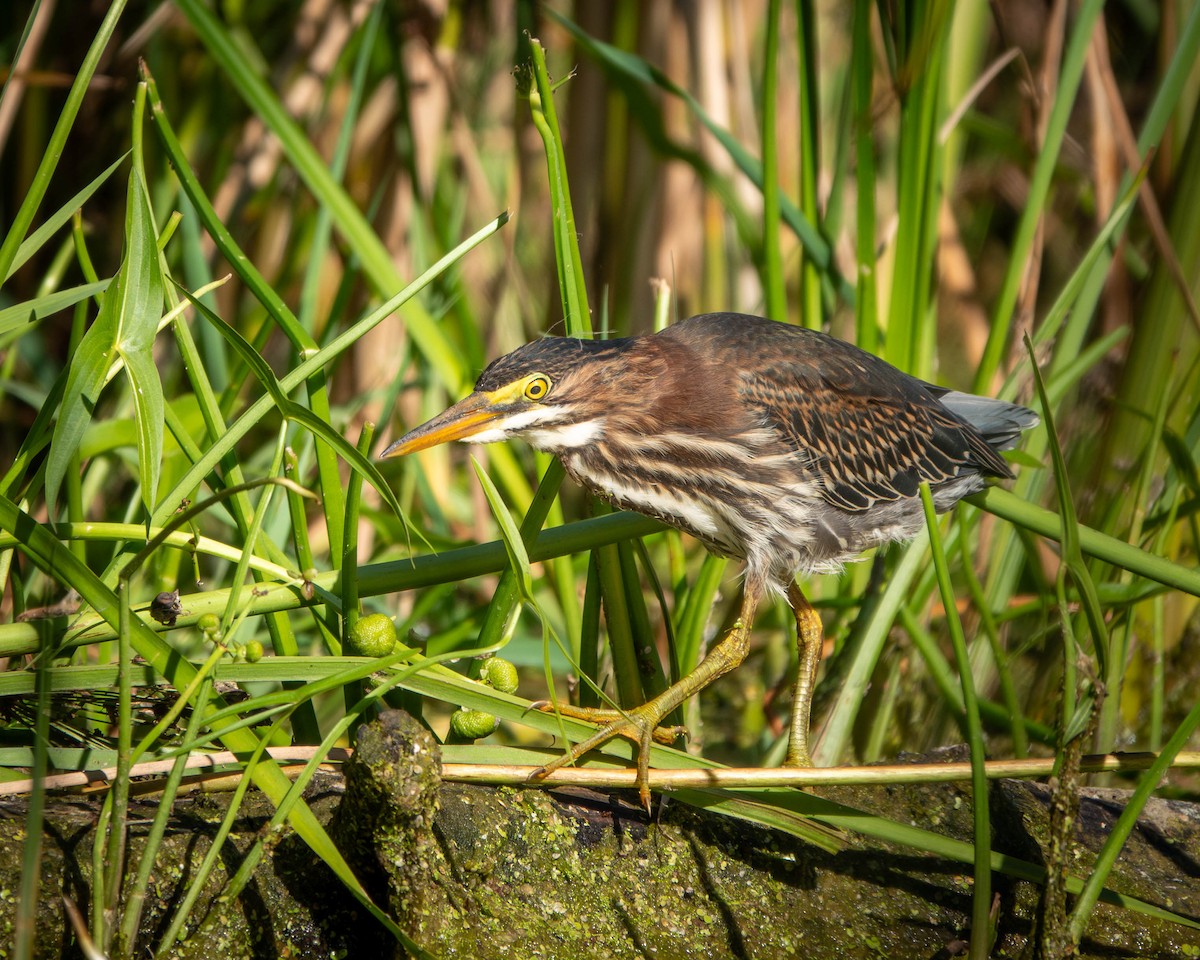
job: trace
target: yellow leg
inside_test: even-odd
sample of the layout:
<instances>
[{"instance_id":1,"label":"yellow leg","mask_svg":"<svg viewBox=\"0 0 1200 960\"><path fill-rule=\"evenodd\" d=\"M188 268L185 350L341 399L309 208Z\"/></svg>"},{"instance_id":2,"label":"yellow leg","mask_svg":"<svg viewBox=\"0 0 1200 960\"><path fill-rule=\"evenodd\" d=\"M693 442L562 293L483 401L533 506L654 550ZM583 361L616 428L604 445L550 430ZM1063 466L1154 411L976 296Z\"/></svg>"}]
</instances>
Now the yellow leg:
<instances>
[{"instance_id":1,"label":"yellow leg","mask_svg":"<svg viewBox=\"0 0 1200 960\"><path fill-rule=\"evenodd\" d=\"M742 664L748 652L749 643L748 637L761 590L747 582L738 619L730 630L693 671L646 704L615 715L611 720L609 711L600 711L601 719L610 721L590 737L575 746L567 753L534 772L530 779L541 779L551 772L578 760L591 750L618 736L634 740L637 745L637 769L636 782L642 804L649 811L650 793L648 782L650 746L662 720L684 701L724 674Z\"/></svg>"},{"instance_id":2,"label":"yellow leg","mask_svg":"<svg viewBox=\"0 0 1200 960\"><path fill-rule=\"evenodd\" d=\"M787 598L796 619L799 663L797 676L793 694L793 710L789 746L785 762L786 766L809 767L813 765L809 748L809 730L812 698L814 692L816 676L824 641L823 627L819 615L807 600L799 586L793 581L789 586Z\"/></svg>"}]
</instances>

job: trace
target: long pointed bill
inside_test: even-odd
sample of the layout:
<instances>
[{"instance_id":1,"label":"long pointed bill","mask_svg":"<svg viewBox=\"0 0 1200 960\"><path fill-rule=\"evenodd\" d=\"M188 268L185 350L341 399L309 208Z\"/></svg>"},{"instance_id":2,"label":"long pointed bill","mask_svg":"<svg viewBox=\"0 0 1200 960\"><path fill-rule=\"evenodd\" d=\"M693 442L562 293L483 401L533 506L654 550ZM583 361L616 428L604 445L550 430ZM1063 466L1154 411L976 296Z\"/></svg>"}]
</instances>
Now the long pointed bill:
<instances>
[{"instance_id":1,"label":"long pointed bill","mask_svg":"<svg viewBox=\"0 0 1200 960\"><path fill-rule=\"evenodd\" d=\"M451 441L467 439L478 433L504 415L504 411L497 409L493 398L484 393L474 392L436 417L409 432L386 448L381 455L382 458L398 457Z\"/></svg>"}]
</instances>

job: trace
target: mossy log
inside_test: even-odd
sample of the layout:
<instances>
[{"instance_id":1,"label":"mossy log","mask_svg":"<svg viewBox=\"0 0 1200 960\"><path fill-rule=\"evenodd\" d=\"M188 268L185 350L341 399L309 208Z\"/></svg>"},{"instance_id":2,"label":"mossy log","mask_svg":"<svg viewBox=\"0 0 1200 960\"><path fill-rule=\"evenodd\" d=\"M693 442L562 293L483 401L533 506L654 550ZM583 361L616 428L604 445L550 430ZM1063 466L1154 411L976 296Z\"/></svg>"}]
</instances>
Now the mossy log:
<instances>
[{"instance_id":1,"label":"mossy log","mask_svg":"<svg viewBox=\"0 0 1200 960\"><path fill-rule=\"evenodd\" d=\"M372 894L410 936L433 956L479 958L892 957L950 957L963 948L972 904L969 868L851 835L845 849L832 855L785 836L669 801L653 820L624 798L580 790L508 789L439 784L437 745L408 715L392 712L362 729L356 754L344 773L319 776L308 797ZM231 902L220 899L220 888L269 819L271 807L259 797L245 804L187 932L167 955L182 957L385 957L405 954L289 829L279 832L245 892ZM1111 880L1110 887L1192 918L1200 918L1200 812L1195 805L1155 799L1146 809ZM51 801L46 820L37 956L80 957L60 904L64 893L87 910L97 802L76 798ZM173 908L210 843L227 801L222 795L199 794L179 799L149 890L137 956L154 952ZM969 840L970 794L954 785L824 788L820 793L844 804ZM1169 958L1200 956L1200 931L1103 904L1093 914L1079 956ZM995 848L1040 863L1048 824L1048 788L1031 782L999 781L992 790ZM1041 889L996 874L997 928L993 957L1031 957ZM12 937L24 826L22 804L8 800L0 809L0 941ZM1122 790L1086 790L1077 820L1075 869L1084 874L1127 796ZM141 800L134 810L129 853L136 863L154 806Z\"/></svg>"}]
</instances>

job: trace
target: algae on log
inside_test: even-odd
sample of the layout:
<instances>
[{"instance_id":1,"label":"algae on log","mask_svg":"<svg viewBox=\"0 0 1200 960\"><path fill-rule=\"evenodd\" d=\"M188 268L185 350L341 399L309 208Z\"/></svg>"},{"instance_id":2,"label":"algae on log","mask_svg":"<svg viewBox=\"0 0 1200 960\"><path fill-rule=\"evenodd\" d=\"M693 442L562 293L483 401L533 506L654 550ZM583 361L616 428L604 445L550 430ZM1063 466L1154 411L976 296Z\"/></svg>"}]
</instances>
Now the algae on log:
<instances>
[{"instance_id":1,"label":"algae on log","mask_svg":"<svg viewBox=\"0 0 1200 960\"><path fill-rule=\"evenodd\" d=\"M438 784L438 746L423 728L404 714L390 712L361 730L357 750L342 780L324 775L309 793L312 803L375 898L416 941L437 957L837 957L890 958L945 956L966 934L971 894L970 867L854 836L841 853L828 854L789 837L669 802L654 822L625 800L580 790L507 789ZM242 813L185 939L170 954L179 957L402 956L402 952L289 830L280 834L241 898L222 903L218 890L270 815L262 800ZM1151 801L1109 886L1193 918L1200 915L1200 813L1193 804ZM77 956L58 903L61 892L86 905L95 804L76 799L49 805L38 956ZM205 795L180 800L147 902L140 942L151 950L220 819L222 798ZM970 792L950 785L822 789L828 799L969 840ZM1093 915L1080 957L1176 957L1198 955L1199 932L1101 904ZM995 849L1038 863L1047 827L1048 788L1004 780L994 785L991 799ZM995 957L1029 956L1040 888L995 875L999 912ZM1122 806L1122 791L1085 791L1078 821L1077 870L1084 872ZM21 807L10 801L0 806L0 869L20 869ZM15 903L0 896L0 937L12 929ZM130 857L139 857L141 828L133 824ZM0 889L17 889L16 877L0 878Z\"/></svg>"}]
</instances>

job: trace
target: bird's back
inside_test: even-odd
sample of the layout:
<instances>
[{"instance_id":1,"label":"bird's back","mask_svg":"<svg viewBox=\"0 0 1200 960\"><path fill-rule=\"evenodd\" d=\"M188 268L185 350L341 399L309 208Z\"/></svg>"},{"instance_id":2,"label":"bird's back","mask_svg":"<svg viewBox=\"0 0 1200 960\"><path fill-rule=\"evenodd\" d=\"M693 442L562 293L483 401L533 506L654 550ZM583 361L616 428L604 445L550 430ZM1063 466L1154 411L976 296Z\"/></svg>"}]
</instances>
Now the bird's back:
<instances>
[{"instance_id":1,"label":"bird's back","mask_svg":"<svg viewBox=\"0 0 1200 960\"><path fill-rule=\"evenodd\" d=\"M675 466L644 478L658 507L672 497L686 504L687 522L637 504L637 483L626 481L616 499L621 505L652 513L700 536L716 551L742 557L775 583L785 582L799 571L830 569L875 545L912 536L923 526L918 484L929 481L939 511L984 488L988 476L1009 477L1012 473L998 451L1012 446L1022 431L1038 422L1032 410L1002 401L955 392L926 383L841 340L814 331L740 314L708 314L685 320L641 341L636 349L673 358L672 379L657 407L661 419L642 425L649 439L674 438L672 451L661 450Z\"/></svg>"}]
</instances>

